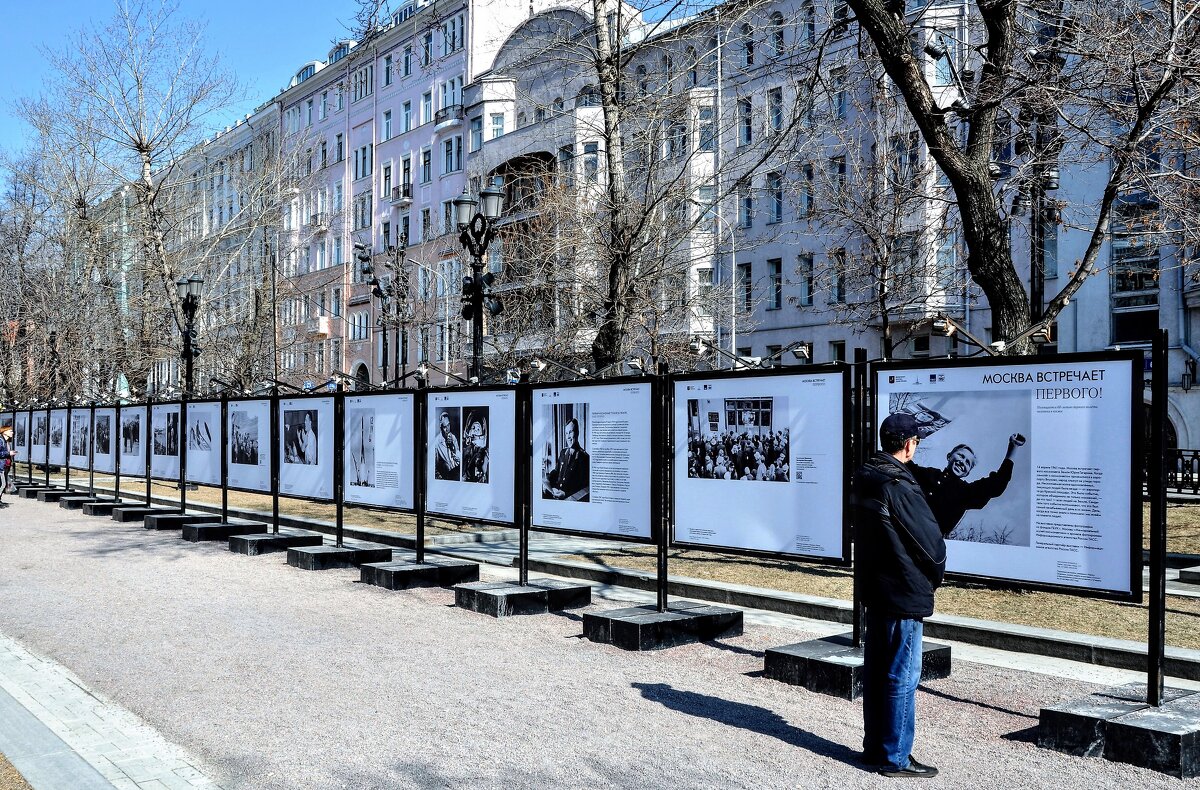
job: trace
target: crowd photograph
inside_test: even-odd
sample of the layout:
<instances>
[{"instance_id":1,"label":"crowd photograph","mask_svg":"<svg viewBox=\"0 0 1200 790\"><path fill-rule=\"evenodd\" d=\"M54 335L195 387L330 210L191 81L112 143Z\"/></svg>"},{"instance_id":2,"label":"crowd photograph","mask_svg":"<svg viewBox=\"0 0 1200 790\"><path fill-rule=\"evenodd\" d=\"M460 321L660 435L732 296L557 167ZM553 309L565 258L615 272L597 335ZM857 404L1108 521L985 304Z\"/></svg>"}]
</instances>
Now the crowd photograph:
<instances>
[{"instance_id":1,"label":"crowd photograph","mask_svg":"<svg viewBox=\"0 0 1200 790\"><path fill-rule=\"evenodd\" d=\"M786 398L768 398L692 399L688 400L688 478L774 482L789 482L791 478L789 428L774 429L777 413L786 413Z\"/></svg>"}]
</instances>

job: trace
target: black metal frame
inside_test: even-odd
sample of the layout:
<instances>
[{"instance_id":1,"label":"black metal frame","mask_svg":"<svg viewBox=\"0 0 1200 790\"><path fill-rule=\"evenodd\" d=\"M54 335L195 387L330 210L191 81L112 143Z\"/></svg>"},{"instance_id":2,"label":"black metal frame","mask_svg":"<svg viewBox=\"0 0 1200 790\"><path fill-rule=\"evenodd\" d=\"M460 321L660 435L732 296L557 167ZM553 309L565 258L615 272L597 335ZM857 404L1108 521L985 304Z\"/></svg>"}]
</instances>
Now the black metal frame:
<instances>
[{"instance_id":1,"label":"black metal frame","mask_svg":"<svg viewBox=\"0 0 1200 790\"><path fill-rule=\"evenodd\" d=\"M418 486L416 458L416 451L421 442L423 435L417 422L418 416L418 402L421 398L422 390L414 389L400 389L396 390L361 392L344 392L339 395L342 399L357 398L370 398L392 396L412 396L413 442L413 489L411 493L413 508L405 508L394 505L382 505L344 500L344 504L350 507L381 512L394 512L412 514L417 514L419 504L417 496ZM344 404L342 418L344 425L345 417ZM343 459L343 477L344 475L344 457ZM343 482L343 493L346 486ZM343 425L343 435L346 430Z\"/></svg>"},{"instance_id":2,"label":"black metal frame","mask_svg":"<svg viewBox=\"0 0 1200 790\"><path fill-rule=\"evenodd\" d=\"M568 382L523 384L517 388L524 388L528 402L527 424L524 429L529 445L524 461L529 466L525 496L529 496L529 530L557 534L654 546L659 544L662 530L662 500L661 475L651 475L650 505L649 520L651 533L648 537L624 535L617 533L540 526L533 523L533 501L536 496L533 489L536 479L533 473L533 399L535 392L545 390L616 387L632 384L644 384L650 387L651 435L650 439L651 469L655 458L664 459L669 455L664 437L661 409L664 383L659 376L632 376L597 380L587 379Z\"/></svg>"},{"instance_id":3,"label":"black metal frame","mask_svg":"<svg viewBox=\"0 0 1200 790\"><path fill-rule=\"evenodd\" d=\"M190 399L186 401L188 408L195 405L214 404L221 406L225 399L218 397ZM187 451L187 444L186 440L187 428L186 422L181 425L181 463ZM223 485L220 473L218 483L212 483L186 478L183 482L206 486ZM224 430L223 425L224 420L223 415L224 411L223 408L219 411L222 415L222 431ZM222 442L222 458L225 458L225 446ZM184 412L181 408L181 421ZM185 464L185 474L187 472Z\"/></svg>"},{"instance_id":4,"label":"black metal frame","mask_svg":"<svg viewBox=\"0 0 1200 790\"><path fill-rule=\"evenodd\" d=\"M427 389L422 390L424 401L423 418L425 423L416 434L425 436L426 456L423 460L423 495L421 504L424 515L445 519L455 519L465 522L513 528L519 526L519 497L518 480L514 476L513 507L513 520L505 521L482 518L431 510L427 509L428 497L428 488L431 478L428 472L428 443L434 435L428 430L432 412L430 408L430 398L445 394L458 395L492 392L512 392L514 396L513 416L514 420L514 464L520 464L520 432L515 422L520 416L519 400L521 396L518 387L506 385L493 385L491 386L467 386ZM489 416L489 444L492 436L491 420Z\"/></svg>"},{"instance_id":5,"label":"black metal frame","mask_svg":"<svg viewBox=\"0 0 1200 790\"><path fill-rule=\"evenodd\" d=\"M274 467L274 489L271 493L276 500L280 497L303 500L323 504L336 504L339 451L336 441L339 429L337 425L338 419L338 403L339 393L321 392L322 393L288 394L277 394L272 397L274 412L273 421L275 455L273 459ZM283 460L282 444L283 436L280 424L282 417L282 404L284 400L315 400L318 399L330 399L332 404L334 436L333 455L333 464L330 497L317 497L291 493L282 493L279 489Z\"/></svg>"},{"instance_id":6,"label":"black metal frame","mask_svg":"<svg viewBox=\"0 0 1200 790\"><path fill-rule=\"evenodd\" d=\"M224 451L222 455L223 463L227 468L230 448L228 446L228 415L230 407L243 402L265 402L267 406L267 419L270 424L274 414L274 409L272 405L273 396L265 396L261 397L249 397L231 398L224 400L222 425L222 429L226 436ZM228 468L224 473L225 481L224 488L233 491L252 494L271 495L271 471L268 467L268 475L267 487L263 489L235 486L228 484ZM276 449L275 444L270 438L273 434L269 423L268 428L268 443L272 456L272 462L267 465L271 467Z\"/></svg>"},{"instance_id":7,"label":"black metal frame","mask_svg":"<svg viewBox=\"0 0 1200 790\"><path fill-rule=\"evenodd\" d=\"M1141 448L1143 432L1143 351L1130 351L1093 352L1057 355L1050 357L1038 356L908 360L870 363L870 414L878 415L878 376L893 371L990 367L1004 368L1104 362L1128 362L1131 366L1131 433L1129 447L1131 468L1130 491L1130 592L1103 590L958 572L948 572L945 579L983 584L995 589L1014 589L1035 590L1072 595L1080 597L1139 603L1143 600L1142 583L1143 542ZM1112 442L1113 447L1121 447L1118 439ZM876 446L875 437L871 437L871 447Z\"/></svg>"},{"instance_id":8,"label":"black metal frame","mask_svg":"<svg viewBox=\"0 0 1200 790\"><path fill-rule=\"evenodd\" d=\"M669 402L672 417L667 426L669 449L674 450L677 441L674 416L676 408L675 385L681 382L704 381L746 381L768 378L839 374L842 379L841 393L843 417L842 432L843 444L842 497L841 558L834 558L788 552L761 550L680 541L675 538L675 493L674 467L670 479L670 495L668 499L670 533L669 546L716 553L804 562L848 568L851 564L850 476L853 469L851 434L853 423L850 404L850 383L852 368L847 364L834 363L821 365L784 367L749 371L708 371L668 376Z\"/></svg>"},{"instance_id":9,"label":"black metal frame","mask_svg":"<svg viewBox=\"0 0 1200 790\"><path fill-rule=\"evenodd\" d=\"M183 401L165 401L156 403L151 401L147 403L148 409L147 432L147 475L151 480L178 482L185 471L183 457L185 451L184 444L186 431L184 421L186 416ZM180 471L171 476L158 476L153 474L152 466L153 452L153 412L155 407L178 407L179 411L178 432L177 444L179 453L178 460Z\"/></svg>"}]
</instances>

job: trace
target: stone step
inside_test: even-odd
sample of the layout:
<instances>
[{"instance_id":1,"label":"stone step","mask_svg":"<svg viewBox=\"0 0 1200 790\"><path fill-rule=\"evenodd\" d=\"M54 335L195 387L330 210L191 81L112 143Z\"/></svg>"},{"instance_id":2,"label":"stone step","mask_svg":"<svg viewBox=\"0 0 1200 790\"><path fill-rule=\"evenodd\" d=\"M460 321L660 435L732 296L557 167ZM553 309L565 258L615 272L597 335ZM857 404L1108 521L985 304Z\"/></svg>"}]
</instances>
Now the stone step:
<instances>
[{"instance_id":1,"label":"stone step","mask_svg":"<svg viewBox=\"0 0 1200 790\"><path fill-rule=\"evenodd\" d=\"M656 650L729 636L737 636L743 634L743 611L694 602L680 601L668 604L667 611L659 612L656 606L644 606L604 611L584 614L583 625L584 637L592 641L634 651Z\"/></svg>"}]
</instances>

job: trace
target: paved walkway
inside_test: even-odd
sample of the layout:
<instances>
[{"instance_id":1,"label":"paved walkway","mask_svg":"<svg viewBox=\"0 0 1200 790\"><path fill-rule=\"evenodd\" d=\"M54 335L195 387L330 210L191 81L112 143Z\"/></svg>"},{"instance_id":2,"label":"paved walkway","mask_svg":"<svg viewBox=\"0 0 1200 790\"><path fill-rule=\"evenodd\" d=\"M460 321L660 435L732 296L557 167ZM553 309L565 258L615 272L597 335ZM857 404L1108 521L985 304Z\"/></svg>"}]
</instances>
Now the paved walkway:
<instances>
[{"instance_id":1,"label":"paved walkway","mask_svg":"<svg viewBox=\"0 0 1200 790\"><path fill-rule=\"evenodd\" d=\"M135 790L214 790L218 787L197 768L193 759L135 716L91 690L62 665L27 650L12 639L0 633L0 753L4 753L36 790Z\"/></svg>"},{"instance_id":2,"label":"paved walkway","mask_svg":"<svg viewBox=\"0 0 1200 790\"><path fill-rule=\"evenodd\" d=\"M359 584L357 570L305 572L286 566L281 554L250 558L210 546L21 499L0 512L0 642L0 689L22 713L0 697L0 719L34 716L44 727L34 748L24 749L13 728L0 729L0 747L40 790L80 790L99 778L117 787L316 788L832 787L892 787L857 762L861 710L858 705L761 679L762 649L846 629L777 613L749 612L744 636L648 654L633 654L580 639L579 614L497 620L456 609L447 590L392 592ZM1200 788L1200 781L1181 782L1141 769L1038 750L1029 740L1039 707L1142 675L956 644L954 676L922 686L918 757L943 767L943 786L1094 788ZM647 593L600 586L592 610L649 601ZM73 772L68 783L36 772L38 759ZM512 568L486 567L485 579L512 579Z\"/></svg>"}]
</instances>

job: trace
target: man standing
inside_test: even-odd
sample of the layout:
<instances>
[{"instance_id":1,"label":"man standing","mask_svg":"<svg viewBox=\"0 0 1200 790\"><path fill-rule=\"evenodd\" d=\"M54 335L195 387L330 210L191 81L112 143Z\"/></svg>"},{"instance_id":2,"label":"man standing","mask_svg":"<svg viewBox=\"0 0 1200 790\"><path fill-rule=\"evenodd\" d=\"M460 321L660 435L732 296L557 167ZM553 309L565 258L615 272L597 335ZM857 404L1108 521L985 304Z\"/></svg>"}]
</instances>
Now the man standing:
<instances>
[{"instance_id":1,"label":"man standing","mask_svg":"<svg viewBox=\"0 0 1200 790\"><path fill-rule=\"evenodd\" d=\"M895 413L886 418L879 429L882 452L876 452L854 475L857 538L863 599L867 608L864 677L864 761L881 766L880 774L891 777L934 777L937 769L914 760L911 753L915 732L915 693L921 676L923 619L934 613L934 592L944 577L946 548L942 533L922 490L908 467L919 442L917 421L907 413Z\"/></svg>"},{"instance_id":2,"label":"man standing","mask_svg":"<svg viewBox=\"0 0 1200 790\"><path fill-rule=\"evenodd\" d=\"M439 419L440 432L435 445L435 479L450 480L460 480L461 449L458 438L453 432L450 418L448 414L443 412Z\"/></svg>"},{"instance_id":3,"label":"man standing","mask_svg":"<svg viewBox=\"0 0 1200 790\"><path fill-rule=\"evenodd\" d=\"M969 445L959 444L948 453L946 466L942 470L910 464L915 477L925 493L943 534L948 536L955 528L967 510L981 509L993 499L1004 493L1012 477L1014 466L1013 458L1017 448L1025 444L1025 437L1018 432L1009 436L1007 452L999 468L985 477L974 481L966 481L977 463L975 452Z\"/></svg>"}]
</instances>

